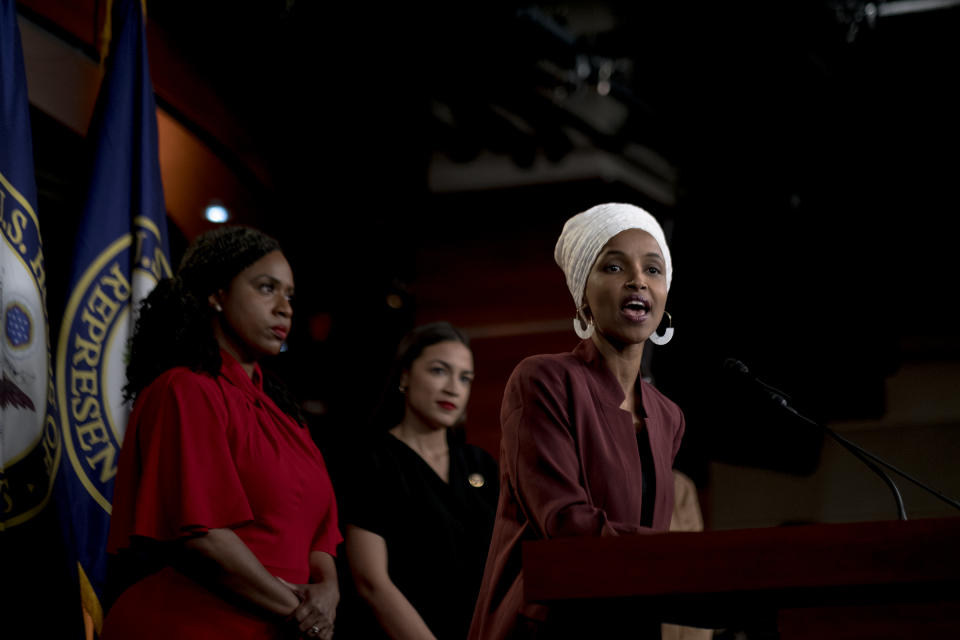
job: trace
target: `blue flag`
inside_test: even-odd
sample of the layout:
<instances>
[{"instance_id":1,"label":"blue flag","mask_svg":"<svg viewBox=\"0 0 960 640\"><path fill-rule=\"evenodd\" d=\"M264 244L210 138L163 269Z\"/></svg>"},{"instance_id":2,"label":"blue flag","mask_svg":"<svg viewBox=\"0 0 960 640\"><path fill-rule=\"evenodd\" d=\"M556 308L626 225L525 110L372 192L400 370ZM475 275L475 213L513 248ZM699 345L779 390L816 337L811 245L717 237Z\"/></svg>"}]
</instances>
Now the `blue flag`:
<instances>
[{"instance_id":1,"label":"blue flag","mask_svg":"<svg viewBox=\"0 0 960 640\"><path fill-rule=\"evenodd\" d=\"M130 406L123 399L127 345L135 323L134 311L160 278L170 276L165 206L159 166L155 99L149 72L143 8L140 0L114 0L110 51L88 138L95 148L91 177L76 242L69 293L58 343L56 377L63 441L62 480L69 497L83 605L98 633L103 620L102 603L106 576L106 548L114 478Z\"/></svg>"},{"instance_id":2,"label":"blue flag","mask_svg":"<svg viewBox=\"0 0 960 640\"><path fill-rule=\"evenodd\" d=\"M38 514L49 500L60 457L60 436L57 426L47 315L44 262L36 205L37 199L27 90L18 24L13 0L0 0L0 237L0 400L0 531L25 523Z\"/></svg>"}]
</instances>

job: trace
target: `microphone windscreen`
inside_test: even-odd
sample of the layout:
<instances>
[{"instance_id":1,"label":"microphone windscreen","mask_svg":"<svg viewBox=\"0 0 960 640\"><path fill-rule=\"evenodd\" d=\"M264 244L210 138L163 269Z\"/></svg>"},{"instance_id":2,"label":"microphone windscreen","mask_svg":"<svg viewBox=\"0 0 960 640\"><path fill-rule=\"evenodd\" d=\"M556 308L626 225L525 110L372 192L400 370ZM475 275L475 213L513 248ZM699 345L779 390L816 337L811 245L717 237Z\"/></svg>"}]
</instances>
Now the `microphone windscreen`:
<instances>
[{"instance_id":1,"label":"microphone windscreen","mask_svg":"<svg viewBox=\"0 0 960 640\"><path fill-rule=\"evenodd\" d=\"M724 365L725 368L732 371L744 374L749 374L749 369L744 363L737 359L732 357L726 359Z\"/></svg>"}]
</instances>

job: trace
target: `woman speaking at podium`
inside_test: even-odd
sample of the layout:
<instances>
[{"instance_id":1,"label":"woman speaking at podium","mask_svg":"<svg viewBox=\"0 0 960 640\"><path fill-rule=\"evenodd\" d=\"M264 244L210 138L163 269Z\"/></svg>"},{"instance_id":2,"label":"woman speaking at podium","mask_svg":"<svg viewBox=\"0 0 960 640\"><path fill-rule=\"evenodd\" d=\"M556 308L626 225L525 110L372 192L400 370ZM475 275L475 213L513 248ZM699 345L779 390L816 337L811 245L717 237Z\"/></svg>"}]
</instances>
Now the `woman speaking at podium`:
<instances>
[{"instance_id":1,"label":"woman speaking at podium","mask_svg":"<svg viewBox=\"0 0 960 640\"><path fill-rule=\"evenodd\" d=\"M641 378L641 359L648 340L661 345L673 336L672 326L657 334L665 311L672 275L672 261L662 229L652 215L630 204L601 204L568 219L555 247L555 260L563 270L576 307L575 329L583 341L570 353L529 357L517 366L507 383L501 409L501 490L491 544L470 634L471 640L510 638L618 637L627 622L633 638L659 637L659 622L630 619L624 611L595 616L578 607L553 608L523 601L522 541L575 536L607 536L668 530L673 507L672 465L685 427L681 409Z\"/></svg>"}]
</instances>

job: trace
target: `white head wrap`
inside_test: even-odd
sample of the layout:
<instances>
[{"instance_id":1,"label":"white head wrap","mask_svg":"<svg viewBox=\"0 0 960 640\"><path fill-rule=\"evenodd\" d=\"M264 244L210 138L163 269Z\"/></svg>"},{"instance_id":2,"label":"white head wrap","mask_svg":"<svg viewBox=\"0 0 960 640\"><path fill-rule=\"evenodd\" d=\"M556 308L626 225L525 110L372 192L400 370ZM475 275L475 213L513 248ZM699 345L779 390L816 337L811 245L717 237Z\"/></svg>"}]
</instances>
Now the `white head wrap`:
<instances>
[{"instance_id":1,"label":"white head wrap","mask_svg":"<svg viewBox=\"0 0 960 640\"><path fill-rule=\"evenodd\" d=\"M656 219L648 212L632 204L608 203L595 206L570 218L565 224L556 245L554 254L555 260L565 273L567 285L572 295L578 311L582 307L587 277L601 250L612 237L627 229L638 229L648 232L656 241L664 257L666 283L668 292L672 277L672 261L663 231ZM585 331L574 317L574 329L580 337L586 339L593 333L592 325Z\"/></svg>"}]
</instances>

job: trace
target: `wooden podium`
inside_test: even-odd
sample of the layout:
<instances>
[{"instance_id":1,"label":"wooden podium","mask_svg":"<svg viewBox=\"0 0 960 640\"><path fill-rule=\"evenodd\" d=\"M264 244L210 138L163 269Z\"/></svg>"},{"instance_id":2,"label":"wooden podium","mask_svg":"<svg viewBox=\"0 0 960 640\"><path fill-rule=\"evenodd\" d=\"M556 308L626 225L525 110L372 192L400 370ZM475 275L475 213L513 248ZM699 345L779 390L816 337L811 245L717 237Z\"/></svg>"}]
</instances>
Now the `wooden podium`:
<instances>
[{"instance_id":1,"label":"wooden podium","mask_svg":"<svg viewBox=\"0 0 960 640\"><path fill-rule=\"evenodd\" d=\"M960 638L960 518L905 521L807 525L775 528L610 537L570 538L525 543L523 547L524 585L526 600L556 604L573 601L608 601L614 606L638 607L666 622L715 628L776 627L781 640L851 638Z\"/></svg>"}]
</instances>

